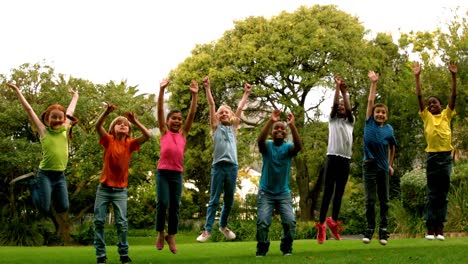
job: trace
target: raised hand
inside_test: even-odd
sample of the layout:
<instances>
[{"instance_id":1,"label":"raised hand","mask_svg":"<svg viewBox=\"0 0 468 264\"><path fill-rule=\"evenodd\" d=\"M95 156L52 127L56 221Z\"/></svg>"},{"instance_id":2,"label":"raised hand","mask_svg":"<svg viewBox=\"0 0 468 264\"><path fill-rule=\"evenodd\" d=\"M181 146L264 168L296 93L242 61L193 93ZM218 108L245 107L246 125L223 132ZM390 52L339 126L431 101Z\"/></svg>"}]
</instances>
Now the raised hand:
<instances>
[{"instance_id":1,"label":"raised hand","mask_svg":"<svg viewBox=\"0 0 468 264\"><path fill-rule=\"evenodd\" d=\"M68 90L69 93L73 95L78 94L78 92L74 90L72 89L74 88L69 87Z\"/></svg>"},{"instance_id":2,"label":"raised hand","mask_svg":"<svg viewBox=\"0 0 468 264\"><path fill-rule=\"evenodd\" d=\"M371 81L371 82L376 83L378 81L379 77L379 75L373 71L369 71L368 76Z\"/></svg>"},{"instance_id":3,"label":"raised hand","mask_svg":"<svg viewBox=\"0 0 468 264\"><path fill-rule=\"evenodd\" d=\"M12 83L6 83L7 86L13 89L18 90L20 89L14 84Z\"/></svg>"},{"instance_id":4,"label":"raised hand","mask_svg":"<svg viewBox=\"0 0 468 264\"><path fill-rule=\"evenodd\" d=\"M109 113L113 112L114 111L118 108L117 106L107 102L103 102L103 103L106 107L106 112Z\"/></svg>"},{"instance_id":5,"label":"raised hand","mask_svg":"<svg viewBox=\"0 0 468 264\"><path fill-rule=\"evenodd\" d=\"M452 74L456 74L457 72L457 65L454 63L452 61L449 65L449 69Z\"/></svg>"},{"instance_id":6,"label":"raised hand","mask_svg":"<svg viewBox=\"0 0 468 264\"><path fill-rule=\"evenodd\" d=\"M278 109L277 109L273 110L273 111L271 115L271 118L270 119L274 122L280 121L280 115L282 111Z\"/></svg>"},{"instance_id":7,"label":"raised hand","mask_svg":"<svg viewBox=\"0 0 468 264\"><path fill-rule=\"evenodd\" d=\"M252 85L248 83L246 83L244 89L244 90L246 93L250 93L252 89Z\"/></svg>"},{"instance_id":8,"label":"raised hand","mask_svg":"<svg viewBox=\"0 0 468 264\"><path fill-rule=\"evenodd\" d=\"M170 79L164 78L160 83L160 89L162 89L166 88L170 81L168 80Z\"/></svg>"},{"instance_id":9,"label":"raised hand","mask_svg":"<svg viewBox=\"0 0 468 264\"><path fill-rule=\"evenodd\" d=\"M293 114L291 113L290 113L287 115L288 119L287 124L290 125L294 125L295 123L295 118Z\"/></svg>"},{"instance_id":10,"label":"raised hand","mask_svg":"<svg viewBox=\"0 0 468 264\"><path fill-rule=\"evenodd\" d=\"M421 65L417 62L413 64L413 71L414 75L419 76L421 71Z\"/></svg>"},{"instance_id":11,"label":"raised hand","mask_svg":"<svg viewBox=\"0 0 468 264\"><path fill-rule=\"evenodd\" d=\"M198 93L199 87L198 88L198 83L194 80L192 80L190 86L190 91L195 94Z\"/></svg>"},{"instance_id":12,"label":"raised hand","mask_svg":"<svg viewBox=\"0 0 468 264\"><path fill-rule=\"evenodd\" d=\"M207 76L203 78L203 84L205 88L208 87L209 89L210 85L210 81L208 76Z\"/></svg>"},{"instance_id":13,"label":"raised hand","mask_svg":"<svg viewBox=\"0 0 468 264\"><path fill-rule=\"evenodd\" d=\"M136 121L136 116L133 112L129 112L127 111L125 112L124 113L125 117L132 123L135 123Z\"/></svg>"}]
</instances>

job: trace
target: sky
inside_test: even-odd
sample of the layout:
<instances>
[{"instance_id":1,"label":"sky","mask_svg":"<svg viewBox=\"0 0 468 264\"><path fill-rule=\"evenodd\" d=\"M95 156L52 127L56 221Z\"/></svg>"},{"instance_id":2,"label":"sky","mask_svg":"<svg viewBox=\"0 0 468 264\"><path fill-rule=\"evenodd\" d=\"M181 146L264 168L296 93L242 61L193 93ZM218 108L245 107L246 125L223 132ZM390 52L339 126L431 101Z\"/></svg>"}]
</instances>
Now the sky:
<instances>
[{"instance_id":1,"label":"sky","mask_svg":"<svg viewBox=\"0 0 468 264\"><path fill-rule=\"evenodd\" d=\"M112 81L126 80L128 85L137 85L141 93L156 93L160 81L189 56L192 49L198 44L205 44L221 38L224 32L233 28L233 21L242 20L250 16L263 16L267 18L278 15L282 11L292 12L302 5L309 6L316 4L335 4L341 10L358 17L361 23L374 34L378 32L389 32L395 35L398 31L407 32L411 30L433 30L451 20L451 9L458 7L465 12L458 12L464 14L468 7L468 0L435 0L431 1L413 0L338 0L332 1L280 0L151 0L15 0L0 2L0 32L1 36L0 57L0 74L9 75L11 70L25 63L44 63L53 67L56 72L102 84Z\"/></svg>"}]
</instances>

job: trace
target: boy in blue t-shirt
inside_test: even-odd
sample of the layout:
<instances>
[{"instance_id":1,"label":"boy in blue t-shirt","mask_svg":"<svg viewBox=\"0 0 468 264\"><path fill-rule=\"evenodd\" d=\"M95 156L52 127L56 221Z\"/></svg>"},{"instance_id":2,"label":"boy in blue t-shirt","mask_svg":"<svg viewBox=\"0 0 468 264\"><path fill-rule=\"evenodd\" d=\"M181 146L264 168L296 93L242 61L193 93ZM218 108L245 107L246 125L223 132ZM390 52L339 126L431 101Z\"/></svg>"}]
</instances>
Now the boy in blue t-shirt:
<instances>
[{"instance_id":1,"label":"boy in blue t-shirt","mask_svg":"<svg viewBox=\"0 0 468 264\"><path fill-rule=\"evenodd\" d=\"M385 123L388 118L388 107L380 103L374 104L377 83L379 76L371 70L368 75L371 81L371 86L368 101L366 116L366 122L364 130L364 151L363 174L363 179L365 190L367 229L364 233L363 242L367 244L371 241L374 231L376 223L375 218L375 210L376 196L378 196L380 205L379 243L386 246L389 235L387 231L388 219L387 220L389 195L389 175L393 175L393 170L392 165L395 153L396 142L393 129L391 125Z\"/></svg>"},{"instance_id":2,"label":"boy in blue t-shirt","mask_svg":"<svg viewBox=\"0 0 468 264\"><path fill-rule=\"evenodd\" d=\"M257 249L256 256L261 257L265 256L269 249L270 242L268 238L269 228L271 224L273 209L276 209L280 214L284 231L281 241L280 248L284 255L292 255L292 246L295 235L296 225L289 185L291 161L303 147L295 124L295 119L293 114L288 114L288 120L287 124L291 130L293 142L285 142L287 135L286 125L280 121L281 110L274 110L270 118L265 125L260 134L257 140L263 163L258 196L257 229L256 237L257 239ZM270 132L273 140L267 140L267 137Z\"/></svg>"}]
</instances>

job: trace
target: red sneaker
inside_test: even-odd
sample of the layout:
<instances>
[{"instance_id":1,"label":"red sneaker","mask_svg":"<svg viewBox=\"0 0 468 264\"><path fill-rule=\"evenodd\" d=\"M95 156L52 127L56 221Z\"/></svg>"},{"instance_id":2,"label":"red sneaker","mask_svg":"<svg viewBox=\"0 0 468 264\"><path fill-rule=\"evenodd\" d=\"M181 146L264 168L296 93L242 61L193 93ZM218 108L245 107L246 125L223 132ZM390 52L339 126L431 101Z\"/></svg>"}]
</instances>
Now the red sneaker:
<instances>
[{"instance_id":1,"label":"red sneaker","mask_svg":"<svg viewBox=\"0 0 468 264\"><path fill-rule=\"evenodd\" d=\"M324 224L316 223L315 227L316 227L318 232L317 233L317 241L320 245L321 244L326 240L326 225Z\"/></svg>"},{"instance_id":2,"label":"red sneaker","mask_svg":"<svg viewBox=\"0 0 468 264\"><path fill-rule=\"evenodd\" d=\"M342 232L343 228L340 222L336 222L336 221L331 218L333 217L329 217L326 219L326 223L329 228L331 231L336 240L341 240L341 239L339 232L339 228Z\"/></svg>"}]
</instances>

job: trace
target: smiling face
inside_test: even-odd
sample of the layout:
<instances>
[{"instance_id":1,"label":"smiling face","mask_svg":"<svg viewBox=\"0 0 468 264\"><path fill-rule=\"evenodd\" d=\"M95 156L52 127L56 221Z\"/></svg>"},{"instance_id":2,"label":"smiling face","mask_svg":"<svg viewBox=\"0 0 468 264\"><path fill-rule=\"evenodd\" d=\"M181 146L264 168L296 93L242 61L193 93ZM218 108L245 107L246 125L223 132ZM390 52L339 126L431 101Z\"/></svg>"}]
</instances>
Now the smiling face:
<instances>
[{"instance_id":1,"label":"smiling face","mask_svg":"<svg viewBox=\"0 0 468 264\"><path fill-rule=\"evenodd\" d=\"M181 128L183 120L181 112L174 112L169 115L168 116L166 122L167 127L171 132L178 133Z\"/></svg>"},{"instance_id":2,"label":"smiling face","mask_svg":"<svg viewBox=\"0 0 468 264\"><path fill-rule=\"evenodd\" d=\"M383 106L385 105L380 105L374 107L373 115L374 119L379 125L383 125L387 120L388 119L387 114L387 107Z\"/></svg>"},{"instance_id":3,"label":"smiling face","mask_svg":"<svg viewBox=\"0 0 468 264\"><path fill-rule=\"evenodd\" d=\"M287 135L287 131L286 126L283 122L279 121L274 123L272 128L271 135L275 143L281 143L286 139Z\"/></svg>"},{"instance_id":4,"label":"smiling face","mask_svg":"<svg viewBox=\"0 0 468 264\"><path fill-rule=\"evenodd\" d=\"M430 113L434 115L440 114L442 110L442 108L440 100L436 97L431 96L431 97L428 98L427 104L427 108Z\"/></svg>"},{"instance_id":5,"label":"smiling face","mask_svg":"<svg viewBox=\"0 0 468 264\"><path fill-rule=\"evenodd\" d=\"M122 136L127 137L131 137L131 128L130 123L127 118L123 117L124 116L119 116L111 122L110 128L109 131L110 134L114 135L114 137L120 137Z\"/></svg>"},{"instance_id":6,"label":"smiling face","mask_svg":"<svg viewBox=\"0 0 468 264\"><path fill-rule=\"evenodd\" d=\"M339 117L343 117L346 116L346 110L344 105L344 101L342 100L340 100L338 104L338 110L337 108L338 112L337 113Z\"/></svg>"},{"instance_id":7,"label":"smiling face","mask_svg":"<svg viewBox=\"0 0 468 264\"><path fill-rule=\"evenodd\" d=\"M56 104L55 104L48 107L45 112L41 115L41 119L43 123L53 129L58 129L63 126L64 122L65 122L66 118L65 108L63 106Z\"/></svg>"},{"instance_id":8,"label":"smiling face","mask_svg":"<svg viewBox=\"0 0 468 264\"><path fill-rule=\"evenodd\" d=\"M219 122L220 122L224 125L230 125L231 123L232 111L229 106L223 105L218 110L216 114L216 116Z\"/></svg>"}]
</instances>

